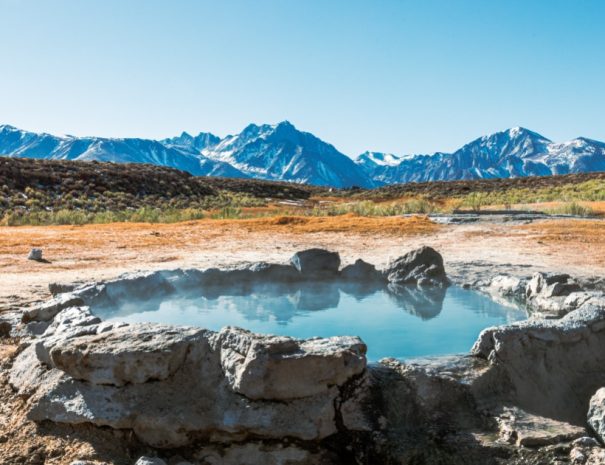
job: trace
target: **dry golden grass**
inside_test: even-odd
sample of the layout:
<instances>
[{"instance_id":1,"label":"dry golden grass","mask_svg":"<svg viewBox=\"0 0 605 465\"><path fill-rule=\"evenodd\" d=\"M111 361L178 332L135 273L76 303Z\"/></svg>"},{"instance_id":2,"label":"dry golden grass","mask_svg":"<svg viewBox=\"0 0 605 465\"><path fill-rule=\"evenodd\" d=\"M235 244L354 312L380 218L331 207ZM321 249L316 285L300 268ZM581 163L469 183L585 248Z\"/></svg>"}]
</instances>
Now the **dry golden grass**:
<instances>
[{"instance_id":1,"label":"dry golden grass","mask_svg":"<svg viewBox=\"0 0 605 465\"><path fill-rule=\"evenodd\" d=\"M402 217L362 217L350 214L336 216L322 217L292 216L282 216L250 220L244 220L246 227L253 231L268 230L276 230L298 234L325 232L350 232L374 234L372 233L407 235L427 234L435 232L441 227L424 216Z\"/></svg>"},{"instance_id":2,"label":"dry golden grass","mask_svg":"<svg viewBox=\"0 0 605 465\"><path fill-rule=\"evenodd\" d=\"M508 205L513 210L551 211L556 211L570 202L556 201L551 201L549 202L524 203ZM596 215L600 216L605 215L605 201L577 201L575 203L583 207L588 208L593 211ZM480 209L485 210L504 210L506 206L502 204L493 204L495 205L484 206Z\"/></svg>"},{"instance_id":3,"label":"dry golden grass","mask_svg":"<svg viewBox=\"0 0 605 465\"><path fill-rule=\"evenodd\" d=\"M587 244L592 244L596 246L605 246L605 222L601 220L553 220L520 226L521 229L537 236L541 242L564 243L571 245L574 243ZM597 247L593 249L593 253L602 253L604 249Z\"/></svg>"}]
</instances>

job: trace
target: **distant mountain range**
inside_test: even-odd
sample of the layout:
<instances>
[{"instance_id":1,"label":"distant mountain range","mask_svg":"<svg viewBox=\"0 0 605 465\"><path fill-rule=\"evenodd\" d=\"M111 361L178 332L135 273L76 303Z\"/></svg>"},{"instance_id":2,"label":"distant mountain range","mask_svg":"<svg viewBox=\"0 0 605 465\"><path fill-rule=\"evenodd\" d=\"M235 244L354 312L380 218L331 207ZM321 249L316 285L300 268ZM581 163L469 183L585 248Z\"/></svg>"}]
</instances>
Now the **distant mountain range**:
<instances>
[{"instance_id":1,"label":"distant mountain range","mask_svg":"<svg viewBox=\"0 0 605 465\"><path fill-rule=\"evenodd\" d=\"M24 131L8 125L0 125L0 155L14 157L105 161L123 163L149 163L171 167L190 172L194 175L268 179L337 187L373 187L386 184L442 180L498 178L605 171L605 143L581 137L564 143L555 143L532 131L518 127L476 139L453 153L436 153L429 155L398 155L376 152L365 152L353 160L312 134L298 130L290 123L285 121L275 125L249 125L241 133L220 138L210 133L203 133L193 136L184 132L179 136L162 140L130 138L119 139L115 138L59 136Z\"/></svg>"}]
</instances>

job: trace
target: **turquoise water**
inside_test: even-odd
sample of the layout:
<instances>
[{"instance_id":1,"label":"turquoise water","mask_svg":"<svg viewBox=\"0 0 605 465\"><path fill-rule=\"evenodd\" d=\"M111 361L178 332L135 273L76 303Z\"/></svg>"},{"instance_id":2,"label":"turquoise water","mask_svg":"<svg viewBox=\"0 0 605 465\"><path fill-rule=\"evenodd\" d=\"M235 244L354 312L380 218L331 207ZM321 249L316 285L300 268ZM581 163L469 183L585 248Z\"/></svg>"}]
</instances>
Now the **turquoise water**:
<instances>
[{"instance_id":1,"label":"turquoise water","mask_svg":"<svg viewBox=\"0 0 605 465\"><path fill-rule=\"evenodd\" d=\"M454 286L444 289L422 290L404 287L396 289L380 288L371 289L349 284L306 284L292 285L258 285L237 291L228 288L218 287L191 292L169 294L160 299L145 301L138 300L113 302L102 306L93 306L94 313L104 319L132 322L152 322L196 326L216 330L228 325L239 326L259 333L285 335L301 338L318 336L359 335L368 346L368 360L375 361L384 357L407 358L468 352L482 329L491 326L504 324L526 318L526 312L518 307L502 305L481 294Z\"/></svg>"}]
</instances>

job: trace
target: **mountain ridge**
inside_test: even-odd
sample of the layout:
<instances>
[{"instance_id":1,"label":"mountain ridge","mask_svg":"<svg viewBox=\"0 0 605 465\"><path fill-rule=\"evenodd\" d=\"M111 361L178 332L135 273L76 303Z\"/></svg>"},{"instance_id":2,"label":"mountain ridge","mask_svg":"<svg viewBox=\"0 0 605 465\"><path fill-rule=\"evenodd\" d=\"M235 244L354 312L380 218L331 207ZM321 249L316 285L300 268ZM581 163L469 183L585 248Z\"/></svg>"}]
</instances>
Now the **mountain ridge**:
<instances>
[{"instance_id":1,"label":"mountain ridge","mask_svg":"<svg viewBox=\"0 0 605 465\"><path fill-rule=\"evenodd\" d=\"M390 153L367 151L353 159L340 152L331 144L320 139L311 133L299 130L289 120L274 124L249 124L239 133L221 138L209 132L201 132L196 135L183 132L178 136L158 140L138 138L121 138L62 136L25 131L7 124L0 125L0 152L3 156L63 160L107 161L121 163L149 163L176 168L198 176L215 176L285 181L342 188L356 186L367 188L396 183L501 178L605 171L605 143L582 136L565 142L554 142L538 133L522 127L515 127L476 138L452 153L440 152L429 154L398 155Z\"/></svg>"}]
</instances>

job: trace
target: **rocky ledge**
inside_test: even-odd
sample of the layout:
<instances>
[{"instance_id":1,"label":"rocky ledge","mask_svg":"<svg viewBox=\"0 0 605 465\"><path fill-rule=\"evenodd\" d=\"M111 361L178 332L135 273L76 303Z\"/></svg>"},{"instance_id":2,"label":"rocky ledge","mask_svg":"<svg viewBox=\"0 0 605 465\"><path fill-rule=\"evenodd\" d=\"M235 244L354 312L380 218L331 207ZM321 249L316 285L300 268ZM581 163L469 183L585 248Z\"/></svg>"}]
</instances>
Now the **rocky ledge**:
<instances>
[{"instance_id":1,"label":"rocky ledge","mask_svg":"<svg viewBox=\"0 0 605 465\"><path fill-rule=\"evenodd\" d=\"M605 370L605 298L601 292L586 289L567 275L501 276L471 284L477 289L524 302L533 309L530 320L482 331L470 355L406 361L385 360L373 365L366 364L366 345L356 337L299 340L287 337L262 336L231 326L216 332L199 328L103 322L92 314L89 306L105 303L126 294L144 297L178 291L184 286L211 286L224 282L240 285L256 280L337 279L376 283L395 289L403 285L443 287L449 284L440 254L426 246L401 257L382 270L360 260L341 269L338 254L314 248L296 254L289 265L260 263L237 269L183 270L130 275L117 280L80 287L54 286L56 298L23 313L23 322L29 334L12 364L9 383L27 402L29 419L74 425L87 424L133 433L140 442L167 459L177 450L193 464L407 464L598 463L605 455L599 444L605 440ZM156 456L139 463L167 463Z\"/></svg>"}]
</instances>

